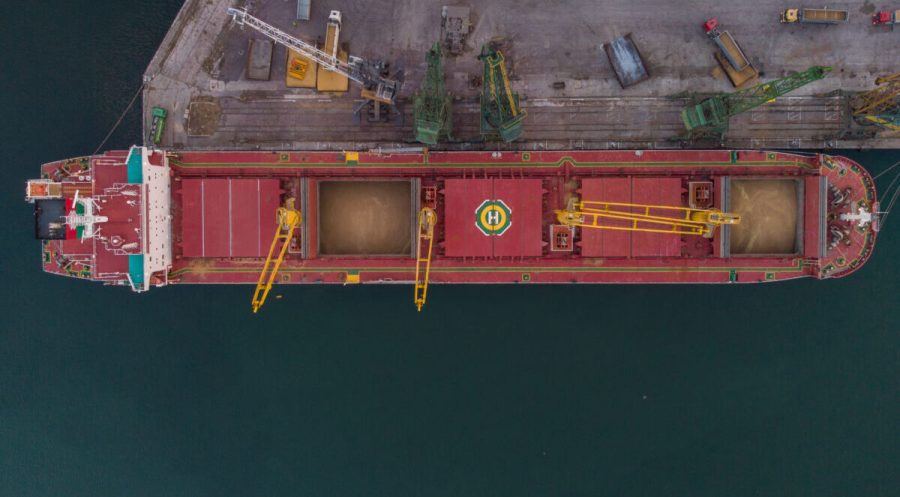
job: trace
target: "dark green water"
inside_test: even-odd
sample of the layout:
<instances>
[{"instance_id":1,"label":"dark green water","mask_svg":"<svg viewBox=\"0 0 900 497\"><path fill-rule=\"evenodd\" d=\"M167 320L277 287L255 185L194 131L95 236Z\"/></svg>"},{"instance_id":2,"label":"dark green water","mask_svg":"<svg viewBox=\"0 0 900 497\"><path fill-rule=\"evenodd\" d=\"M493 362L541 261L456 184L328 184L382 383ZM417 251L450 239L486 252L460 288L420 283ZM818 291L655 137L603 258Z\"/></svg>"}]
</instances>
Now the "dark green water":
<instances>
[{"instance_id":1,"label":"dark green water","mask_svg":"<svg viewBox=\"0 0 900 497\"><path fill-rule=\"evenodd\" d=\"M646 495L653 496L900 496L900 282L900 223L883 230L872 261L850 279L746 286L433 287L426 313L415 314L408 286L288 288L258 316L249 314L250 287L171 287L142 295L41 274L30 206L22 202L23 184L43 162L92 152L140 82L142 72L181 2L68 1L54 0L4 9L0 100L3 154L2 325L0 332L0 496L526 496ZM850 154L875 173L900 159L899 152ZM132 114L107 147L126 147L139 138L138 117Z\"/></svg>"}]
</instances>

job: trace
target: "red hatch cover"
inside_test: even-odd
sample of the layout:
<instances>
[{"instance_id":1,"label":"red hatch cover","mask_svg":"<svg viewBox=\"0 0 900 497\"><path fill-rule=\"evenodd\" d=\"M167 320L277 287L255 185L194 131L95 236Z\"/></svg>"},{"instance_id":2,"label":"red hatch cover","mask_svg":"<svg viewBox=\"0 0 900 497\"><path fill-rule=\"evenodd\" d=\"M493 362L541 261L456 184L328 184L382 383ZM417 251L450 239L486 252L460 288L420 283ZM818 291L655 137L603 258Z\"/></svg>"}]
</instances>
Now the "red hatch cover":
<instances>
[{"instance_id":1,"label":"red hatch cover","mask_svg":"<svg viewBox=\"0 0 900 497\"><path fill-rule=\"evenodd\" d=\"M183 179L182 184L182 235L183 257L265 257L275 231L275 213L280 204L280 188L278 179Z\"/></svg>"},{"instance_id":2,"label":"red hatch cover","mask_svg":"<svg viewBox=\"0 0 900 497\"><path fill-rule=\"evenodd\" d=\"M683 206L681 178L611 177L583 179L581 183L581 195L584 200L619 202L650 205ZM667 234L620 231L597 229L581 229L581 254L586 257L674 257L681 255L681 237Z\"/></svg>"},{"instance_id":3,"label":"red hatch cover","mask_svg":"<svg viewBox=\"0 0 900 497\"><path fill-rule=\"evenodd\" d=\"M445 254L451 257L536 257L542 255L542 182L538 179L450 179L445 181L444 193L445 199L444 220Z\"/></svg>"}]
</instances>

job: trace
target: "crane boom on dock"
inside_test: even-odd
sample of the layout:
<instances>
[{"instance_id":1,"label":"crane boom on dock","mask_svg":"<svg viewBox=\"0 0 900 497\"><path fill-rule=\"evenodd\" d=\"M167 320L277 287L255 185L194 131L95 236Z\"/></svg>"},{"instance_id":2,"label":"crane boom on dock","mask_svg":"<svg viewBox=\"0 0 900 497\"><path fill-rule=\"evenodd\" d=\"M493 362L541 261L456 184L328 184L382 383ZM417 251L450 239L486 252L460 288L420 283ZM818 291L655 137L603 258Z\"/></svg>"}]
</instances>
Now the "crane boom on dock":
<instances>
[{"instance_id":1,"label":"crane boom on dock","mask_svg":"<svg viewBox=\"0 0 900 497\"><path fill-rule=\"evenodd\" d=\"M511 142L519 138L523 130L523 122L527 112L519 107L519 95L512 91L505 63L505 59L501 52L485 44L479 57L483 64L483 77L480 101L481 109L481 120L480 129L483 137L498 136L505 142Z\"/></svg>"},{"instance_id":2,"label":"crane boom on dock","mask_svg":"<svg viewBox=\"0 0 900 497\"><path fill-rule=\"evenodd\" d=\"M831 67L813 66L806 70L783 78L731 93L724 93L707 98L682 110L681 117L686 129L691 132L702 130L724 131L727 127L729 118L762 105L805 85L822 78L831 71Z\"/></svg>"},{"instance_id":3,"label":"crane boom on dock","mask_svg":"<svg viewBox=\"0 0 900 497\"><path fill-rule=\"evenodd\" d=\"M436 42L426 54L427 70L420 89L414 96L414 128L416 140L427 145L433 145L438 142L439 136L443 133L450 139L452 121L451 112L452 108L451 103L452 97L445 89L442 60L442 51L440 42Z\"/></svg>"},{"instance_id":4,"label":"crane boom on dock","mask_svg":"<svg viewBox=\"0 0 900 497\"><path fill-rule=\"evenodd\" d=\"M877 86L873 89L859 94L852 99L851 103L853 116L861 124L875 124L892 131L900 131L900 72L890 75L877 78L875 82Z\"/></svg>"},{"instance_id":5,"label":"crane boom on dock","mask_svg":"<svg viewBox=\"0 0 900 497\"><path fill-rule=\"evenodd\" d=\"M238 25L250 27L275 42L295 51L317 63L327 70L338 73L363 87L362 96L367 99L390 104L394 104L401 85L399 81L387 78L381 75L380 65L371 63L360 57L352 56L345 62L336 56L336 49L330 54L279 29L249 14L246 9L228 8L227 12Z\"/></svg>"}]
</instances>

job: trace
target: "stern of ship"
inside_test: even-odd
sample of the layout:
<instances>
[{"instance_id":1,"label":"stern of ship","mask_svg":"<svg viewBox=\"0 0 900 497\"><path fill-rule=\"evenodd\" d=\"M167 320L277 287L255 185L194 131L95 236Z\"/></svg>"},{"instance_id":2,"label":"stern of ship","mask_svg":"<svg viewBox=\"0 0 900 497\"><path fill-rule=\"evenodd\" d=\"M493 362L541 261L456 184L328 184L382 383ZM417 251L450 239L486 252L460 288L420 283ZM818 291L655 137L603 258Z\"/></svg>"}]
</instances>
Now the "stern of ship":
<instances>
[{"instance_id":1,"label":"stern of ship","mask_svg":"<svg viewBox=\"0 0 900 497\"><path fill-rule=\"evenodd\" d=\"M164 152L143 147L132 147L128 152L115 152L48 163L41 166L41 178L27 181L25 199L35 207L35 235L42 243L42 265L45 272L129 287L138 292L167 284L167 273L171 266L171 213L170 174L167 157Z\"/></svg>"}]
</instances>

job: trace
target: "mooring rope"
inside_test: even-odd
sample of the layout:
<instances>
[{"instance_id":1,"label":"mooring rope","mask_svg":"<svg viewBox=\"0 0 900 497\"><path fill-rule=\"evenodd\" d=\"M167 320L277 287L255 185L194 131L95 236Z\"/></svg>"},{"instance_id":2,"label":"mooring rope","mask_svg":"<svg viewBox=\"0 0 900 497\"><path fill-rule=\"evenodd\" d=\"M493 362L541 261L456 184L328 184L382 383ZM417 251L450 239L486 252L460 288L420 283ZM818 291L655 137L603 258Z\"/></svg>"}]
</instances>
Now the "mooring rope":
<instances>
[{"instance_id":1,"label":"mooring rope","mask_svg":"<svg viewBox=\"0 0 900 497\"><path fill-rule=\"evenodd\" d=\"M883 171L882 171L873 177L873 180L876 180L883 175L899 165L900 165L900 162L897 162Z\"/></svg>"},{"instance_id":2,"label":"mooring rope","mask_svg":"<svg viewBox=\"0 0 900 497\"><path fill-rule=\"evenodd\" d=\"M883 198L889 198L887 205L881 212L883 216L881 220L881 226L884 226L888 217L894 206L900 198L900 183L897 182L900 180L900 171L893 178L883 193L884 194ZM891 189L896 185L896 189L895 187L891 193Z\"/></svg>"},{"instance_id":3,"label":"mooring rope","mask_svg":"<svg viewBox=\"0 0 900 497\"><path fill-rule=\"evenodd\" d=\"M120 124L131 109L136 101L138 97L142 92L145 86L142 84L134 95L126 108L113 126L99 145L92 155L96 155L115 131Z\"/></svg>"}]
</instances>

